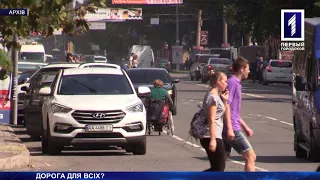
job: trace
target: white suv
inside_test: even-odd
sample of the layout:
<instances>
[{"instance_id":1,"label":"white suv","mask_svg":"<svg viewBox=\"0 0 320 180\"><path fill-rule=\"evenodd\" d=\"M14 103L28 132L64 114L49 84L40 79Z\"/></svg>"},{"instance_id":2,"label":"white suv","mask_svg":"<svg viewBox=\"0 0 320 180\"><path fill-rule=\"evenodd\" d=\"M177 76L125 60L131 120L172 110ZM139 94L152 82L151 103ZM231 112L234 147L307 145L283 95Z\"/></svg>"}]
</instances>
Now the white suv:
<instances>
[{"instance_id":1,"label":"white suv","mask_svg":"<svg viewBox=\"0 0 320 180\"><path fill-rule=\"evenodd\" d=\"M87 146L92 147L92 145L114 145L124 147L127 152L131 152L136 155L142 155L146 154L146 111L142 102L136 93L130 79L123 70L110 68L77 68L73 69L65 69L61 70L50 87L44 87L39 90L39 94L45 96L42 108L42 149L43 153L56 154L60 154L64 146ZM138 93L142 95L150 94L150 89L147 87L138 87Z\"/></svg>"}]
</instances>

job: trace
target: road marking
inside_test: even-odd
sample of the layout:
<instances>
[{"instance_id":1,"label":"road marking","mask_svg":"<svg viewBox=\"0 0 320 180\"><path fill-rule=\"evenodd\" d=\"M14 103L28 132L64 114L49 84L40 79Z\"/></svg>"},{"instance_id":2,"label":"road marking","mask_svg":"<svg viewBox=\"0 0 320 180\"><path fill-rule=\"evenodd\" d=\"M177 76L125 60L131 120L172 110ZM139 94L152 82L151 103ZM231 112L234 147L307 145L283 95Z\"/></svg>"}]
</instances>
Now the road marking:
<instances>
[{"instance_id":1,"label":"road marking","mask_svg":"<svg viewBox=\"0 0 320 180\"><path fill-rule=\"evenodd\" d=\"M209 88L209 86L204 84L198 84L196 85L204 87Z\"/></svg>"},{"instance_id":2,"label":"road marking","mask_svg":"<svg viewBox=\"0 0 320 180\"><path fill-rule=\"evenodd\" d=\"M182 141L184 140L174 135L172 137L180 141ZM168 133L166 131L163 132Z\"/></svg>"},{"instance_id":3,"label":"road marking","mask_svg":"<svg viewBox=\"0 0 320 180\"><path fill-rule=\"evenodd\" d=\"M195 100L188 100L192 102Z\"/></svg>"},{"instance_id":4,"label":"road marking","mask_svg":"<svg viewBox=\"0 0 320 180\"><path fill-rule=\"evenodd\" d=\"M283 121L278 121L281 123L286 124L292 126L294 125L291 123L290 123Z\"/></svg>"},{"instance_id":5,"label":"road marking","mask_svg":"<svg viewBox=\"0 0 320 180\"><path fill-rule=\"evenodd\" d=\"M278 119L270 117L264 117L271 120L277 121Z\"/></svg>"},{"instance_id":6,"label":"road marking","mask_svg":"<svg viewBox=\"0 0 320 180\"><path fill-rule=\"evenodd\" d=\"M48 167L52 166L46 162L44 162L46 166L47 165Z\"/></svg>"},{"instance_id":7,"label":"road marking","mask_svg":"<svg viewBox=\"0 0 320 180\"><path fill-rule=\"evenodd\" d=\"M172 135L174 136L170 136L180 141L184 141L186 145L187 144L190 145L196 148L199 148L201 151L206 152L204 148L200 148L200 146L196 144L194 144L179 137L175 135ZM241 165L245 166L245 163L239 161L228 159L228 161L232 162L232 163ZM268 170L256 166L255 168L260 171L264 172L268 172ZM167 134L167 133L164 129L163 132Z\"/></svg>"}]
</instances>

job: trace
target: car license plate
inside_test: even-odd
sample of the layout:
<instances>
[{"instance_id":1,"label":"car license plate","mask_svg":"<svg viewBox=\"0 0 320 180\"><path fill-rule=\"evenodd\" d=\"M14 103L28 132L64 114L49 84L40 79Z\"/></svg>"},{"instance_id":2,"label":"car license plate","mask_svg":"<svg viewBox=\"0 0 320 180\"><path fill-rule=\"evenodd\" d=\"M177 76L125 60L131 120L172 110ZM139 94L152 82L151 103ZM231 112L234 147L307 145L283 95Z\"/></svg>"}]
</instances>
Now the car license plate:
<instances>
[{"instance_id":1,"label":"car license plate","mask_svg":"<svg viewBox=\"0 0 320 180\"><path fill-rule=\"evenodd\" d=\"M113 131L113 126L111 125L86 125L85 127L85 131L88 132L109 132Z\"/></svg>"}]
</instances>

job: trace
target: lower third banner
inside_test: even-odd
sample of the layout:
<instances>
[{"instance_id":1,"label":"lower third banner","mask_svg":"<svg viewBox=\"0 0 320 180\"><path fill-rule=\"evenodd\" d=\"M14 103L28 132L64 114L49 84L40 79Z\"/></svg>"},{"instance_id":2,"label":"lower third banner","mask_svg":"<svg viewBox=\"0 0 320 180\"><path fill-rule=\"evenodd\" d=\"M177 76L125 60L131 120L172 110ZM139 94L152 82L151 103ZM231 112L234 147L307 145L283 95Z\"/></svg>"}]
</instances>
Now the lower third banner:
<instances>
[{"instance_id":1,"label":"lower third banner","mask_svg":"<svg viewBox=\"0 0 320 180\"><path fill-rule=\"evenodd\" d=\"M87 179L94 180L115 180L129 179L131 180L136 179L165 180L194 180L198 179L205 180L219 179L226 180L255 180L259 179L270 180L280 180L284 179L305 180L316 180L320 179L320 173L314 172L256 172L252 173L240 172L227 172L221 173L199 172L0 172L0 179L13 180L58 180L62 179L73 180L83 180Z\"/></svg>"}]
</instances>

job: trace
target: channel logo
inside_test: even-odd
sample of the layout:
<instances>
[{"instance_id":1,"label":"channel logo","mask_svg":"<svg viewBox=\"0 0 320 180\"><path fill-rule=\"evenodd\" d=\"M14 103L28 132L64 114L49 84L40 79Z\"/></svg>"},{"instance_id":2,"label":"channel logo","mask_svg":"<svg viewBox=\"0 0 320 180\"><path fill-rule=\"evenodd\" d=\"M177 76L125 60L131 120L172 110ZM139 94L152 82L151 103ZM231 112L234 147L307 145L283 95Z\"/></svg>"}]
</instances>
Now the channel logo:
<instances>
[{"instance_id":1,"label":"channel logo","mask_svg":"<svg viewBox=\"0 0 320 180\"><path fill-rule=\"evenodd\" d=\"M304 41L304 16L305 10L303 9L282 9L281 12L281 41Z\"/></svg>"}]
</instances>

